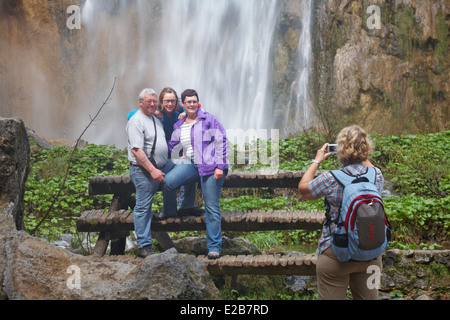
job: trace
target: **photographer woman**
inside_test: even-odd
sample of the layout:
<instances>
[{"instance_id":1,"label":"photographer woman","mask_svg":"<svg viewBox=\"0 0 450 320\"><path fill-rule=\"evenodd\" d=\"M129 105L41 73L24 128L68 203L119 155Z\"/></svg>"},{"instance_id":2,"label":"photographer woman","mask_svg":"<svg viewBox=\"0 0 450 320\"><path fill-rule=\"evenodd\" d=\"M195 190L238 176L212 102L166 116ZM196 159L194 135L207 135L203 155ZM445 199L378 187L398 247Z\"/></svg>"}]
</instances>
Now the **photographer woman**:
<instances>
[{"instance_id":1,"label":"photographer woman","mask_svg":"<svg viewBox=\"0 0 450 320\"><path fill-rule=\"evenodd\" d=\"M301 180L298 187L299 192L306 200L313 200L325 197L330 205L330 225L324 225L317 252L319 254L316 267L318 287L318 299L345 299L347 290L349 286L354 299L369 300L376 300L378 296L378 289L368 285L369 277L374 274L368 271L369 266L375 265L375 269L381 271L381 256L371 261L365 262L356 261L340 262L333 253L332 245L332 237L336 229L335 221L338 215L343 195L343 189L333 177L330 172L325 172L314 179L316 172L322 162L332 155L327 150L328 142L322 148L318 150L315 158ZM368 167L373 167L369 159L373 149L373 145L367 133L360 127L354 125L342 129L337 138L337 158L342 165L340 169L346 173L352 175L364 174ZM377 167L375 184L380 194L383 188L384 179L380 170Z\"/></svg>"}]
</instances>

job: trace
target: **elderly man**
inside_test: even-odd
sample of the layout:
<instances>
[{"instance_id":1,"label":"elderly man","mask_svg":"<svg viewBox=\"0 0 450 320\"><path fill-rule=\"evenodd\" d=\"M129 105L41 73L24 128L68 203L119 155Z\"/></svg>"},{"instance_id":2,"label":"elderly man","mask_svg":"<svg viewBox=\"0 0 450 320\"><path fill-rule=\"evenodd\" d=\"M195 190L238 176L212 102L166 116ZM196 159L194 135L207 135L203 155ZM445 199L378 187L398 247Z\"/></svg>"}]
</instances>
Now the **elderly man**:
<instances>
[{"instance_id":1,"label":"elderly man","mask_svg":"<svg viewBox=\"0 0 450 320\"><path fill-rule=\"evenodd\" d=\"M156 92L152 89L147 88L142 91L139 96L139 101L140 109L128 122L126 128L128 139L128 158L130 162L130 177L136 189L136 204L134 210L134 223L139 256L144 258L152 253L151 220L152 215L151 209L154 196L158 189L160 184L165 182L164 175L171 170L174 166L173 162L168 159L168 148L162 123L154 114L158 105L158 100ZM169 212L176 212L176 191L163 191L164 201L164 206L163 210Z\"/></svg>"}]
</instances>

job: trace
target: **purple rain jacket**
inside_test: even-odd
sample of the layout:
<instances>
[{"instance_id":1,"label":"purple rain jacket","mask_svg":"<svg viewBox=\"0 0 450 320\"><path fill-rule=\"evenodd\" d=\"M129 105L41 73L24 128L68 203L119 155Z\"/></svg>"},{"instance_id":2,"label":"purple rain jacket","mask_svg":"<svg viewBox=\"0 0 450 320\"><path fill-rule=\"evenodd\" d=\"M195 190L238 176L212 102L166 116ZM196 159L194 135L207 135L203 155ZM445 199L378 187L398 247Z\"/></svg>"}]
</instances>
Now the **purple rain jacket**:
<instances>
[{"instance_id":1,"label":"purple rain jacket","mask_svg":"<svg viewBox=\"0 0 450 320\"><path fill-rule=\"evenodd\" d=\"M194 157L194 163L197 164L198 171L200 176L213 175L216 167L224 171L224 177L228 171L227 159L228 153L228 147L225 129L214 116L206 112L199 108L197 112L197 122L191 127L191 143L193 147ZM169 150L169 157L178 159L178 155L182 148L180 143L181 127L187 116L174 123L174 131L168 144Z\"/></svg>"}]
</instances>

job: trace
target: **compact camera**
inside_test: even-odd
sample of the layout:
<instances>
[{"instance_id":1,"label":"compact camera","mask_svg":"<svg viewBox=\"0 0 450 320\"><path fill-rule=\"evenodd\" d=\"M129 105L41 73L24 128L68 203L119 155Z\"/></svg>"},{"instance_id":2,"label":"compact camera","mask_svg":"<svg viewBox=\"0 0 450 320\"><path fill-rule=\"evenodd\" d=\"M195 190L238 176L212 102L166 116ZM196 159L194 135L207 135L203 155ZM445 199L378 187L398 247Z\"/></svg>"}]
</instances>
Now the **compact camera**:
<instances>
[{"instance_id":1,"label":"compact camera","mask_svg":"<svg viewBox=\"0 0 450 320\"><path fill-rule=\"evenodd\" d=\"M329 153L336 154L337 152L337 144L328 144L327 151Z\"/></svg>"}]
</instances>

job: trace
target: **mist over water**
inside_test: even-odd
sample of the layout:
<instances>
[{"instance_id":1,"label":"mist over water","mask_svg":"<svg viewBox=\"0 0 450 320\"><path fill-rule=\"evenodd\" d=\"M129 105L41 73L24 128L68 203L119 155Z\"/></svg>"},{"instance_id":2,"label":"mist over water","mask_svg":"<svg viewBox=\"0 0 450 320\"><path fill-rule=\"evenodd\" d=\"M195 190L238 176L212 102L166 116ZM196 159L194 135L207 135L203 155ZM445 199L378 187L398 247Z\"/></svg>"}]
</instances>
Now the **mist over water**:
<instances>
[{"instance_id":1,"label":"mist over water","mask_svg":"<svg viewBox=\"0 0 450 320\"><path fill-rule=\"evenodd\" d=\"M153 26L149 17L154 14L147 1L136 1L132 7L124 5L125 1L120 1L115 14L101 13L99 20L98 10L104 11L107 1L88 0L83 11L83 20L89 31L89 40L96 43L108 33L108 63L103 78L110 79L117 75L119 88L132 94L128 101L129 109L137 106L136 96L141 89L146 86L154 88L158 93L165 86L173 87L180 95L183 90L190 88L197 90L203 108L216 116L226 128L259 129L270 129L271 119L269 78L271 46L278 12L278 3L274 0L217 0L213 1L197 0L182 1L178 0L162 1L160 11L160 26ZM124 139L124 133L115 129L105 132L101 140L119 141ZM127 105L127 101L119 102L116 94L115 100L110 103L116 111ZM127 111L122 108L122 115L118 112L114 112L118 124ZM85 69L92 69L91 62L87 57ZM94 78L99 75L91 74Z\"/></svg>"},{"instance_id":2,"label":"mist over water","mask_svg":"<svg viewBox=\"0 0 450 320\"><path fill-rule=\"evenodd\" d=\"M302 34L299 44L301 55L299 59L300 70L297 81L293 83L284 128L276 128L273 119L273 81L271 73L273 42L281 1L270 0L165 0L160 2L143 0L86 0L81 8L82 30L73 32L84 32L82 46L76 49L76 62L65 76L65 90L71 94L65 99L55 102L53 98L60 84L42 71L32 59L23 59L34 69L33 76L39 75L38 81L33 81L35 94L32 99L39 104L33 104L33 111L40 123L33 123L33 116L27 125L52 138L76 139L101 105L109 92L115 77L117 81L111 100L106 106L95 123L82 138L92 143L113 144L122 147L126 145L125 125L127 112L138 108L138 94L145 87L154 88L158 93L165 87L173 87L179 94L187 88L196 89L203 108L216 116L226 129L280 129L281 135L289 133L288 125L308 124L310 108L307 92L311 54L311 46L309 38L311 0L303 1L304 8ZM51 122L57 124L50 126L42 121L57 116L67 120ZM69 40L73 33L66 36Z\"/></svg>"}]
</instances>

